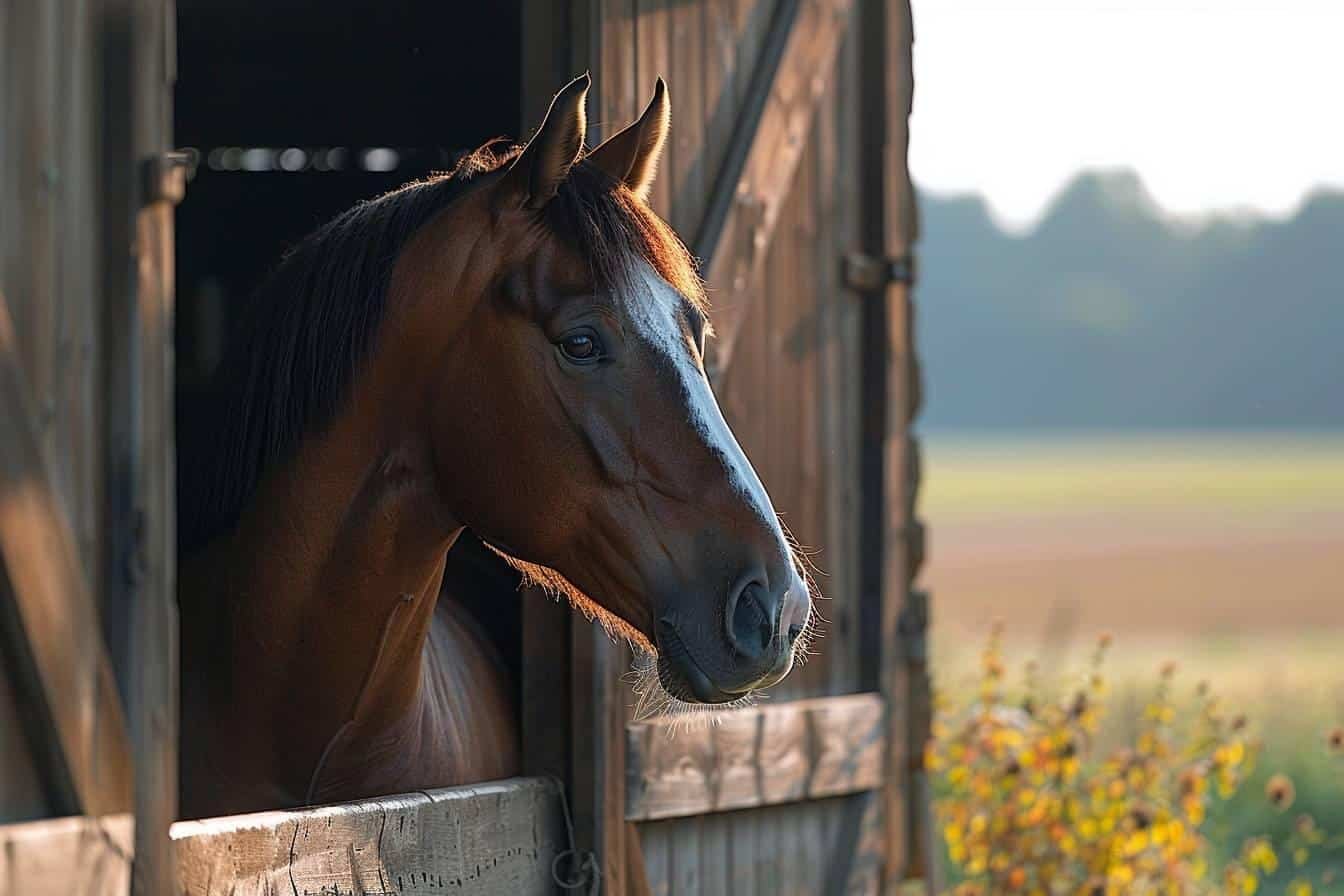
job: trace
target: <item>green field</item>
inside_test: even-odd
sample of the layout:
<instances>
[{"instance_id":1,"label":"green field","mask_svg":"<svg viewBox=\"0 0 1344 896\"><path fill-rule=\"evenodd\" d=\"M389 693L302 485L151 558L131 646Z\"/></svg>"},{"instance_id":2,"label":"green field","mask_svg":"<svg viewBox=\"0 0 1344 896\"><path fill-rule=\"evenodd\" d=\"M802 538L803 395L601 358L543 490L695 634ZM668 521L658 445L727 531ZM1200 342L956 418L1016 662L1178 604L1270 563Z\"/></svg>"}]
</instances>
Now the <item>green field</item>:
<instances>
[{"instance_id":1,"label":"green field","mask_svg":"<svg viewBox=\"0 0 1344 896\"><path fill-rule=\"evenodd\" d=\"M1231 510L1344 509L1344 433L1218 433L1214 434L1110 434L1043 436L1012 436L934 435L925 440L926 462L922 496L923 512L936 519L971 515L1114 508Z\"/></svg>"}]
</instances>

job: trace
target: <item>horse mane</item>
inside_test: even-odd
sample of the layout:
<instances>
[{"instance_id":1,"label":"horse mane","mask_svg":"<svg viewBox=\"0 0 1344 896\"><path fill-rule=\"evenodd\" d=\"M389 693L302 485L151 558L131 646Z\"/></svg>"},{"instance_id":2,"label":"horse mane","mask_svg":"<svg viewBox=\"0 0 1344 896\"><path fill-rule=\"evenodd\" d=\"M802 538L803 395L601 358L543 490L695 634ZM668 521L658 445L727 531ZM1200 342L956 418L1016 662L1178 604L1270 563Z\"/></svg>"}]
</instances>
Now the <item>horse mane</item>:
<instances>
[{"instance_id":1,"label":"horse mane","mask_svg":"<svg viewBox=\"0 0 1344 896\"><path fill-rule=\"evenodd\" d=\"M290 461L304 438L327 427L343 407L385 316L389 283L396 260L413 235L433 217L482 180L503 170L522 149L497 140L464 155L450 172L429 177L357 205L316 230L290 250L248 304L206 394L186 407L179 427L178 486L178 547L186 557L234 528L262 476ZM629 275L629 258L636 252L704 313L705 295L693 261L673 231L630 192L593 165L580 161L543 213L546 226L588 260L600 284L618 288Z\"/></svg>"}]
</instances>

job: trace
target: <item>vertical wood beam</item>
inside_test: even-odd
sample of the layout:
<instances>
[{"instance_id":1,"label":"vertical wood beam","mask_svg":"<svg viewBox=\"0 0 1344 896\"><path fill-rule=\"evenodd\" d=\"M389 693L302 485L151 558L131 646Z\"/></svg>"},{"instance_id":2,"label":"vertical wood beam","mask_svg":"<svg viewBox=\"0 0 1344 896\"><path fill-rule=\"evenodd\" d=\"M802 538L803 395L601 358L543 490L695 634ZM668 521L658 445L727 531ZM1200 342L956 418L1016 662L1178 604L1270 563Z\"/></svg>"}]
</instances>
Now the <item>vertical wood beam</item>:
<instances>
[{"instance_id":1,"label":"vertical wood beam","mask_svg":"<svg viewBox=\"0 0 1344 896\"><path fill-rule=\"evenodd\" d=\"M109 614L129 620L128 629L114 633L114 649L124 664L122 681L136 754L135 847L132 893L141 896L173 893L174 880L169 827L177 815L178 641L175 584L175 513L173 409L173 208L180 175L162 166L172 139L172 85L175 78L175 0L107 0L103 9L104 108L105 302L107 528L111 541L106 559Z\"/></svg>"},{"instance_id":2,"label":"vertical wood beam","mask_svg":"<svg viewBox=\"0 0 1344 896\"><path fill-rule=\"evenodd\" d=\"M926 596L912 588L923 558L923 531L916 517L918 454L911 427L919 402L918 368L915 361L913 314L909 283L884 282L864 292L864 419L861 463L867 501L863 510L865 629L877 640L870 644L862 675L887 697L888 751L882 809L885 833L884 892L895 892L906 880L929 877L921 751L928 733L930 707L924 646L927 610ZM909 259L918 231L915 201L907 167L908 127L913 89L912 20L909 0L863 0L860 52L863 122L861 161L869 200L862 209L861 252L875 259Z\"/></svg>"}]
</instances>

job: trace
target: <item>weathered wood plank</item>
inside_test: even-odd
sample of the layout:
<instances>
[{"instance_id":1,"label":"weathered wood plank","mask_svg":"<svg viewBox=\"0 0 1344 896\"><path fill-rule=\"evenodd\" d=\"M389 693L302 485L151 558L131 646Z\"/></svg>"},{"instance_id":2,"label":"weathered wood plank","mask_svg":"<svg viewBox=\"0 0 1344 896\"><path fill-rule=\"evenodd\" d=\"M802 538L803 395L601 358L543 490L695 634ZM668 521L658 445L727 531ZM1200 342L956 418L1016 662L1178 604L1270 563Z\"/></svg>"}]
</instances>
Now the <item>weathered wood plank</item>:
<instances>
[{"instance_id":1,"label":"weathered wood plank","mask_svg":"<svg viewBox=\"0 0 1344 896\"><path fill-rule=\"evenodd\" d=\"M657 77L663 77L671 83L675 75L671 68L670 42L671 28L671 5L675 0L637 0L636 39L636 82L641 92L650 94ZM666 219L670 217L673 184L665 168L651 186L649 201L654 210ZM669 90L669 95L672 106L673 134L679 119L679 99L676 91Z\"/></svg>"},{"instance_id":2,"label":"weathered wood plank","mask_svg":"<svg viewBox=\"0 0 1344 896\"><path fill-rule=\"evenodd\" d=\"M884 709L882 699L876 694L856 694L748 708L724 713L716 724L691 729L681 728L675 719L656 719L627 726L627 759L626 819L648 820L775 804L867 790L879 786L884 746Z\"/></svg>"},{"instance_id":3,"label":"weathered wood plank","mask_svg":"<svg viewBox=\"0 0 1344 896\"><path fill-rule=\"evenodd\" d=\"M157 0L136 0L128 6L132 37L130 65L132 163L124 174L135 177L141 193L135 211L136 236L130 259L134 273L134 291L109 319L122 353L114 355L115 363L132 368L127 390L109 412L129 414L131 422L116 450L120 459L129 460L130 514L112 523L132 530L131 553L125 557L131 609L131 671L127 693L127 712L135 749L135 806L136 828L132 896L157 896L173 886L173 860L168 830L178 815L178 617L176 595L176 539L174 369L174 322L175 290L174 207L185 191L186 173L182 166L146 165L149 159L164 161L172 145L172 94L176 73L174 3Z\"/></svg>"},{"instance_id":4,"label":"weathered wood plank","mask_svg":"<svg viewBox=\"0 0 1344 896\"><path fill-rule=\"evenodd\" d=\"M35 761L16 693L5 664L0 664L0 824L11 824L50 817L53 813L40 777L40 770Z\"/></svg>"},{"instance_id":5,"label":"weathered wood plank","mask_svg":"<svg viewBox=\"0 0 1344 896\"><path fill-rule=\"evenodd\" d=\"M555 892L550 868L555 855L566 846L558 787L548 779L516 779L474 786L439 790L307 810L265 813L175 824L171 830L178 864L178 892L187 896L267 896L278 893L312 896L396 894L441 890L482 894L539 894Z\"/></svg>"},{"instance_id":6,"label":"weathered wood plank","mask_svg":"<svg viewBox=\"0 0 1344 896\"><path fill-rule=\"evenodd\" d=\"M0 896L125 896L130 885L133 822L128 814L100 817L73 817L4 826L0 826Z\"/></svg>"},{"instance_id":7,"label":"weathered wood plank","mask_svg":"<svg viewBox=\"0 0 1344 896\"><path fill-rule=\"evenodd\" d=\"M0 593L0 603L13 608L0 631L15 642L9 649L29 661L36 689L20 698L39 701L53 725L59 750L53 770L73 808L91 815L104 815L126 810L131 806L131 753L112 670L102 645L96 607L78 559L73 533L50 488L26 378L19 361L15 332L6 303L0 296L0 418L7 422L0 434Z\"/></svg>"},{"instance_id":8,"label":"weathered wood plank","mask_svg":"<svg viewBox=\"0 0 1344 896\"><path fill-rule=\"evenodd\" d=\"M598 108L601 112L596 121L589 121L590 143L594 144L609 137L636 119L653 90L653 84L638 84L636 78L636 0L600 0L601 32L600 60L597 75Z\"/></svg>"},{"instance_id":9,"label":"weathered wood plank","mask_svg":"<svg viewBox=\"0 0 1344 896\"><path fill-rule=\"evenodd\" d=\"M60 65L59 142L55 155L56 174L54 188L59 229L55 243L58 254L54 301L60 303L55 318L53 373L52 468L54 484L75 535L80 561L98 600L103 541L99 517L102 492L99 482L102 461L100 332L101 303L92 299L98 295L100 253L97 246L100 194L98 182L100 110L95 102L100 81L94 70L100 60L94 42L94 4L89 0L64 0L48 52Z\"/></svg>"},{"instance_id":10,"label":"weathered wood plank","mask_svg":"<svg viewBox=\"0 0 1344 896\"><path fill-rule=\"evenodd\" d=\"M932 891L931 868L920 827L928 822L916 786L928 724L927 677L922 652L927 609L913 585L922 553L922 536L915 513L917 455L912 437L912 421L917 408L918 390L914 352L914 324L908 283L888 283L865 295L865 400L864 461L867 505L864 512L865 592L862 627L869 641L862 652L865 684L878 687L888 700L887 739L883 795L884 852L883 885L888 892L907 880L923 878ZM864 0L862 7L861 100L863 104L861 168L865 181L861 250L874 257L900 258L909 255L918 230L913 189L906 164L913 83L911 10L908 0Z\"/></svg>"},{"instance_id":11,"label":"weathered wood plank","mask_svg":"<svg viewBox=\"0 0 1344 896\"><path fill-rule=\"evenodd\" d=\"M852 0L796 0L783 6L769 36L741 117L694 245L697 255L706 261L706 279L711 289L718 338L713 343L712 368L721 373L730 365L734 345L752 295L756 292L775 223L807 141L814 111L832 72L835 55L850 16ZM781 43L776 53L768 52L772 43ZM762 94L754 103L750 94Z\"/></svg>"},{"instance_id":12,"label":"weathered wood plank","mask_svg":"<svg viewBox=\"0 0 1344 896\"><path fill-rule=\"evenodd\" d=\"M668 222L681 233L689 233L699 224L704 203L706 144L704 10L703 3L697 1L677 4L670 12L670 72L669 91L676 109L663 164L663 177L670 178L671 194Z\"/></svg>"}]
</instances>

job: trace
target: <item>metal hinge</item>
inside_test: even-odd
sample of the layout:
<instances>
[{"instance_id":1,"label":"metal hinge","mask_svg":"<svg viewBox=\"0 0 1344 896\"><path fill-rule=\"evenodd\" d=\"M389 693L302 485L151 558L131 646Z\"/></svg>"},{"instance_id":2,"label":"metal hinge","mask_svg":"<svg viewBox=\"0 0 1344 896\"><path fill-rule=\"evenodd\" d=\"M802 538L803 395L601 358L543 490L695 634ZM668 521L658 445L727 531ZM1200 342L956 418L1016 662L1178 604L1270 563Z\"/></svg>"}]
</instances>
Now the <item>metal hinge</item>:
<instances>
[{"instance_id":1,"label":"metal hinge","mask_svg":"<svg viewBox=\"0 0 1344 896\"><path fill-rule=\"evenodd\" d=\"M927 591L913 589L908 592L906 602L898 617L897 629L906 662L913 665L926 663L928 658L927 645L927 632L929 620L929 599Z\"/></svg>"},{"instance_id":2,"label":"metal hinge","mask_svg":"<svg viewBox=\"0 0 1344 896\"><path fill-rule=\"evenodd\" d=\"M916 265L914 255L908 255L896 258L876 257L860 252L851 252L843 257L843 278L845 286L858 291L876 291L894 283L913 284L916 277Z\"/></svg>"},{"instance_id":3,"label":"metal hinge","mask_svg":"<svg viewBox=\"0 0 1344 896\"><path fill-rule=\"evenodd\" d=\"M145 205L166 201L174 205L179 204L184 197L187 181L193 177L199 160L199 153L195 148L169 151L153 155L143 160L141 166L142 200Z\"/></svg>"}]
</instances>

